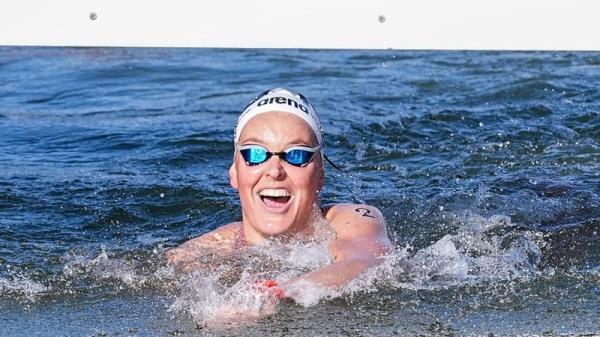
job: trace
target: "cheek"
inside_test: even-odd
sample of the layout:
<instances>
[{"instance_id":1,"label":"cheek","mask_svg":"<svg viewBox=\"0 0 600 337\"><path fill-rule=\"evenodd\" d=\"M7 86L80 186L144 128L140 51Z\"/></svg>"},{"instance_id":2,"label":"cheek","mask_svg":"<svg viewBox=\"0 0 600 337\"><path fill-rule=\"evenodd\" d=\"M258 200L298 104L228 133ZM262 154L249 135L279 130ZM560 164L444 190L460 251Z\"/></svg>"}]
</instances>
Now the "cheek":
<instances>
[{"instance_id":1,"label":"cheek","mask_svg":"<svg viewBox=\"0 0 600 337\"><path fill-rule=\"evenodd\" d=\"M293 175L296 188L302 189L304 193L302 194L310 196L316 193L319 188L320 182L320 174L319 170L315 168L311 168L308 170L301 168L304 170L295 172L296 174ZM289 175L292 177L292 174Z\"/></svg>"},{"instance_id":2,"label":"cheek","mask_svg":"<svg viewBox=\"0 0 600 337\"><path fill-rule=\"evenodd\" d=\"M258 181L261 175L260 171L260 167L256 166L257 167L249 167L243 163L237 165L238 179L238 184L239 189L245 189L252 188Z\"/></svg>"}]
</instances>

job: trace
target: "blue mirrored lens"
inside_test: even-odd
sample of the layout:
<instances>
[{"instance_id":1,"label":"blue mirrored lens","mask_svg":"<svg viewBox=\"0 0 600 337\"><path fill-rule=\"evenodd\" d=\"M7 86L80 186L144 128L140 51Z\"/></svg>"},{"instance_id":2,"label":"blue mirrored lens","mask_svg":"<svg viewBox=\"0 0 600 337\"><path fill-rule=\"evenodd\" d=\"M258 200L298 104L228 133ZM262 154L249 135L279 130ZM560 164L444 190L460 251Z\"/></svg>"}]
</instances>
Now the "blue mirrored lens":
<instances>
[{"instance_id":1,"label":"blue mirrored lens","mask_svg":"<svg viewBox=\"0 0 600 337\"><path fill-rule=\"evenodd\" d=\"M293 165L299 166L307 164L310 160L313 154L313 152L298 149L287 151L285 160L289 163Z\"/></svg>"},{"instance_id":2,"label":"blue mirrored lens","mask_svg":"<svg viewBox=\"0 0 600 337\"><path fill-rule=\"evenodd\" d=\"M306 150L301 148L293 148L285 152L270 152L260 146L244 146L239 151L248 165L258 165L267 161L273 155L277 155L283 160L292 165L301 167L307 165L311 159L315 151L315 149Z\"/></svg>"},{"instance_id":3,"label":"blue mirrored lens","mask_svg":"<svg viewBox=\"0 0 600 337\"><path fill-rule=\"evenodd\" d=\"M264 162L268 159L266 150L261 148L247 148L249 149L244 149L240 151L246 162L252 165L260 164L260 163Z\"/></svg>"}]
</instances>

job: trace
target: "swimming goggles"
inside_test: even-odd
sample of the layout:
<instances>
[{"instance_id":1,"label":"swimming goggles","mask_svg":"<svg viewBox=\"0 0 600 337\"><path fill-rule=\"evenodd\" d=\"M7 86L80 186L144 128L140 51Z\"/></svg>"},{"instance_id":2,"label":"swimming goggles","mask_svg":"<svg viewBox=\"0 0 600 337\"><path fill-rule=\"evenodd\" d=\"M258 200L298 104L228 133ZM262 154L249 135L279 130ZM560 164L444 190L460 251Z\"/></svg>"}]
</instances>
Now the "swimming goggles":
<instances>
[{"instance_id":1,"label":"swimming goggles","mask_svg":"<svg viewBox=\"0 0 600 337\"><path fill-rule=\"evenodd\" d=\"M321 147L320 145L316 147L296 146L290 148L282 152L270 152L262 146L258 145L244 145L239 147L240 152L248 166L253 166L261 164L267 161L274 155L279 156L284 161L296 167L304 167L309 163L313 156Z\"/></svg>"}]
</instances>

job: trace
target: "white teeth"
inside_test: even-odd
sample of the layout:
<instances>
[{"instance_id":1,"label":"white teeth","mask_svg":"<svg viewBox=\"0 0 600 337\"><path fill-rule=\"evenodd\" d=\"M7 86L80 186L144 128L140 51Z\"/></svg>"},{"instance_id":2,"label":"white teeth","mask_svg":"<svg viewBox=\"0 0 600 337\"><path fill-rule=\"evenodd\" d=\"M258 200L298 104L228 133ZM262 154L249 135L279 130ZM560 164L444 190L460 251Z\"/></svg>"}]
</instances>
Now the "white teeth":
<instances>
[{"instance_id":1,"label":"white teeth","mask_svg":"<svg viewBox=\"0 0 600 337\"><path fill-rule=\"evenodd\" d=\"M264 189L259 192L260 197L261 196L276 197L287 197L292 195L286 190L284 189Z\"/></svg>"}]
</instances>

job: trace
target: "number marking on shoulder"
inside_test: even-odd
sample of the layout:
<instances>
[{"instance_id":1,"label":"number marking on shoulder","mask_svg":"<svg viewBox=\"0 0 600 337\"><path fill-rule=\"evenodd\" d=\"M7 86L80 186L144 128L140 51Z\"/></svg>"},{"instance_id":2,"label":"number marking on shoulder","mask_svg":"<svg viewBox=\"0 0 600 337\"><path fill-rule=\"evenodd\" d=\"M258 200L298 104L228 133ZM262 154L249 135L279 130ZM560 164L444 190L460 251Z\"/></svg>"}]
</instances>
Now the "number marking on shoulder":
<instances>
[{"instance_id":1,"label":"number marking on shoulder","mask_svg":"<svg viewBox=\"0 0 600 337\"><path fill-rule=\"evenodd\" d=\"M366 208L358 207L360 208L356 208L355 211L360 213L362 212L361 216L366 217L375 218L375 216L370 215L372 211Z\"/></svg>"}]
</instances>

